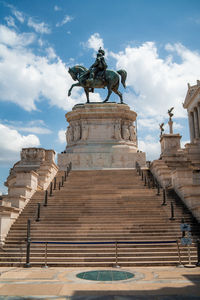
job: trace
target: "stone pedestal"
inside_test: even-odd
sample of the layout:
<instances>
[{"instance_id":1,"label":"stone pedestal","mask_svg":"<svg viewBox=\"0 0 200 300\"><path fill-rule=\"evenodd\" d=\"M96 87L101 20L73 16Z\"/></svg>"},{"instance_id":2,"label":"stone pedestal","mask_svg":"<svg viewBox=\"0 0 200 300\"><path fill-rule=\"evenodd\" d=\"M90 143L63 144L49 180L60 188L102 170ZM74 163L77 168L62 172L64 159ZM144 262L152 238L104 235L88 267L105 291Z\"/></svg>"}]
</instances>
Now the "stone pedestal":
<instances>
[{"instance_id":1,"label":"stone pedestal","mask_svg":"<svg viewBox=\"0 0 200 300\"><path fill-rule=\"evenodd\" d=\"M172 156L176 154L178 152L176 151L181 149L180 142L181 138L180 134L163 134L161 137L160 141L161 145L161 157L166 156Z\"/></svg>"},{"instance_id":2,"label":"stone pedestal","mask_svg":"<svg viewBox=\"0 0 200 300\"><path fill-rule=\"evenodd\" d=\"M69 124L66 133L67 146L65 151L58 155L58 164L59 168L64 170L71 161L72 163L73 169L82 170L109 168L135 168L135 162L138 161L141 166L145 166L146 161L145 157L145 153L140 152L137 147L137 137L135 125L137 114L133 111L131 111L128 105L112 103L90 103L88 104L79 104L75 106L72 111L66 114L66 119Z\"/></svg>"}]
</instances>

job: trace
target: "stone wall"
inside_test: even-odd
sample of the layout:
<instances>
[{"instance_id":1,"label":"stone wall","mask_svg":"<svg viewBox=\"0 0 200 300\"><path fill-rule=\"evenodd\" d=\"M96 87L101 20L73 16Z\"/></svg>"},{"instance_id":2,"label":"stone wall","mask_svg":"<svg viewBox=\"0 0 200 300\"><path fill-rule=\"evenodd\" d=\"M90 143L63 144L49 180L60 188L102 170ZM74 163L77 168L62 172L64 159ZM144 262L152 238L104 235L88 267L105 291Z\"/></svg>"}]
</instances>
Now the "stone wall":
<instances>
[{"instance_id":1,"label":"stone wall","mask_svg":"<svg viewBox=\"0 0 200 300\"><path fill-rule=\"evenodd\" d=\"M8 188L8 195L4 196L3 197L0 204L0 243L3 244L5 240L7 234L10 228L13 223L17 218L25 206L37 190L45 190L48 186L56 174L58 170L58 168L54 161L55 157L55 152L52 150L46 150L42 148L24 148L21 152L21 160L18 162L11 168L10 173L5 184Z\"/></svg>"}]
</instances>

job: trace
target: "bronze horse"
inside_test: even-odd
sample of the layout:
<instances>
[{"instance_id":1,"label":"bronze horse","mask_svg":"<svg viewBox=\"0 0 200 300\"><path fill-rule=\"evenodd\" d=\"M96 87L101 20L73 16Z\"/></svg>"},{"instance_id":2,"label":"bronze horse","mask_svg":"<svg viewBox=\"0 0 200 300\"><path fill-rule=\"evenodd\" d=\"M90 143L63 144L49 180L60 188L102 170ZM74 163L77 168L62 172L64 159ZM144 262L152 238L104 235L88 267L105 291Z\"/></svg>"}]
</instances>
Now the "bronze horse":
<instances>
[{"instance_id":1,"label":"bronze horse","mask_svg":"<svg viewBox=\"0 0 200 300\"><path fill-rule=\"evenodd\" d=\"M112 91L117 94L120 98L121 103L123 103L123 100L122 93L118 91L118 89L120 81L120 76L121 78L121 82L125 89L126 88L125 81L126 81L127 73L125 70L118 70L117 72L108 69L105 71L104 78L100 77L97 76L94 80L88 79L88 73L89 73L88 69L83 66L79 65L76 65L68 70L69 73L74 81L78 80L78 83L73 84L69 90L68 92L68 96L70 96L72 91L73 87L80 87L80 86L84 88L87 100L87 103L89 103L89 92L93 92L95 87L96 88L103 88L107 87L108 91L108 94L106 98L103 102L107 102L112 92Z\"/></svg>"}]
</instances>

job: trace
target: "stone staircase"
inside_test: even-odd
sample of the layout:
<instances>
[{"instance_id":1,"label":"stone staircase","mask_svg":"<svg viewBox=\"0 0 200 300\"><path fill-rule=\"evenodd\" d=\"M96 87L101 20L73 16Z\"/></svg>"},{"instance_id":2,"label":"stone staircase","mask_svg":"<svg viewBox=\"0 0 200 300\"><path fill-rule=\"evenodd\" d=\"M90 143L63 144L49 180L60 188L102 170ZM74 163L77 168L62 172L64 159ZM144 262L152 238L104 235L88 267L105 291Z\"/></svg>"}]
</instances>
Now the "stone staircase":
<instances>
[{"instance_id":1,"label":"stone staircase","mask_svg":"<svg viewBox=\"0 0 200 300\"><path fill-rule=\"evenodd\" d=\"M144 266L175 265L179 263L177 244L157 243L167 241L174 241L181 238L180 224L182 218L191 225L194 241L200 233L199 226L193 217L177 198L171 193L168 197L168 206L162 206L162 195L156 196L156 189L149 189L137 174L135 169L118 170L72 171L61 189L53 190L53 196L48 197L48 205L44 208L44 191L36 192L12 227L6 239L6 243L1 251L0 266L24 266L26 259L26 242L27 220L31 219L31 242L80 242L80 244L47 244L47 266L90 266L94 267L101 266L113 266L116 262L116 244L91 244L97 242L128 242L133 241L141 244L121 243L117 244L118 265L123 266ZM31 251L30 262L32 266L42 266L45 262L45 244L31 244ZM187 247L180 246L181 259L183 263L188 263ZM197 258L196 247L194 242L191 247L191 261L196 264ZM175 220L170 220L170 201L173 201L175 209ZM41 214L40 221L36 222L37 203L41 203ZM56 174L57 184L60 180L64 172L60 171ZM146 244L140 242L157 242Z\"/></svg>"}]
</instances>

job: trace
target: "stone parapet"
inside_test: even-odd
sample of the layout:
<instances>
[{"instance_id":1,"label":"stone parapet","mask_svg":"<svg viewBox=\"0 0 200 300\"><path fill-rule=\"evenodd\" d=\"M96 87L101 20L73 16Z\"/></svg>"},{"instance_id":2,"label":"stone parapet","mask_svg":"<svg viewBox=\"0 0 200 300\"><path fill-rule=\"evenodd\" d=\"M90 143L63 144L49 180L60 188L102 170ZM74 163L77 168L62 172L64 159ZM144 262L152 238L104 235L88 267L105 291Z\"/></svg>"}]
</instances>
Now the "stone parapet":
<instances>
[{"instance_id":1,"label":"stone parapet","mask_svg":"<svg viewBox=\"0 0 200 300\"><path fill-rule=\"evenodd\" d=\"M45 190L48 186L56 174L58 170L58 168L54 161L55 153L53 150L46 150L42 148L26 148L21 150L21 160L18 162L11 168L10 173L5 184L8 188L8 195L4 196L1 202L0 211L0 225L1 223L0 232L0 243L3 244L6 236L11 226L16 219L34 194L38 190Z\"/></svg>"},{"instance_id":2,"label":"stone parapet","mask_svg":"<svg viewBox=\"0 0 200 300\"><path fill-rule=\"evenodd\" d=\"M171 186L171 171L170 169L164 161L160 160L155 160L151 163L150 168L150 169L152 173L155 177L159 183L163 188L170 186Z\"/></svg>"}]
</instances>

